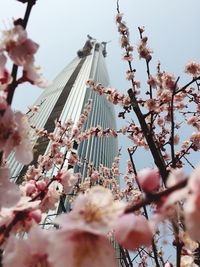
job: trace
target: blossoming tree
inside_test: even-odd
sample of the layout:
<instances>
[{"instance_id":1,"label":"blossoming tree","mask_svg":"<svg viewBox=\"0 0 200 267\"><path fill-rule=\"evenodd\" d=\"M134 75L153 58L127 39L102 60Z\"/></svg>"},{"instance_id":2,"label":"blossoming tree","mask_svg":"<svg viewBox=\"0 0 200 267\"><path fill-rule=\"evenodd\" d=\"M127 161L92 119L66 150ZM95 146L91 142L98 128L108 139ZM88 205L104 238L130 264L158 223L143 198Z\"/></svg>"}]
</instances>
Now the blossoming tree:
<instances>
[{"instance_id":1,"label":"blossoming tree","mask_svg":"<svg viewBox=\"0 0 200 267\"><path fill-rule=\"evenodd\" d=\"M117 240L124 266L181 266L199 266L199 251L200 233L199 229L200 167L194 168L187 156L200 149L200 123L199 116L200 110L199 97L200 64L193 61L185 65L185 73L192 77L186 85L180 85L179 78L170 73L162 70L159 62L156 74L151 73L150 64L153 59L151 50L148 46L148 39L142 26L138 28L140 42L136 52L146 65L147 73L146 85L148 88L145 95L140 92L140 83L136 78L137 74L132 57L133 48L129 40L129 30L120 11L118 0L116 21L124 55L128 67L126 78L130 81L131 87L125 95L114 89L104 87L100 84L96 84L91 80L87 81L88 86L98 94L107 96L108 101L121 106L120 118L124 119L129 113L137 119L137 124L132 122L117 131L98 127L87 129L83 133L82 129L92 108L92 102L88 103L76 125L70 120L63 123L56 121L56 133L48 132L44 129L38 129L30 125L28 114L13 111L11 106L15 88L25 81L45 88L46 82L40 75L34 64L34 56L39 46L29 38L26 29L29 17L36 0L17 0L27 6L24 18L15 20L11 29L3 32L0 47L0 226L1 266L10 267L14 266L27 267L41 266L58 267L118 266L112 240ZM120 134L126 135L133 142L128 152L130 159L127 164L127 171L125 175L121 175L119 169L120 156L115 159L110 169L102 165L96 170L88 161L88 178L81 183L81 173L74 173L72 169L63 168L66 160L71 166L81 166L83 160L71 152L74 142L79 143L93 136L97 138L115 137ZM29 166L21 184L17 185L10 181L9 165L6 160L12 151L15 155L16 160L28 165L32 160L33 156L30 134L34 130L37 136L44 136L51 141L51 149L47 155L40 155L35 166ZM169 241L176 249L176 261L170 263L160 245L160 225L165 224L170 225L173 236ZM138 171L134 159L134 153L138 147L149 150L155 163L153 168L145 168ZM59 206L62 214L58 215L49 226L43 229L39 225L44 223L45 214ZM194 131L185 141L181 132L183 124L194 129ZM67 212L62 199L72 191L71 204L71 211ZM194 169L189 178L184 172L185 161ZM116 178L121 176L125 183L125 189L120 189ZM7 68L6 64L8 59L14 63L11 73ZM53 176L50 171L55 165L57 170ZM31 111L38 112L39 107L31 107ZM64 146L67 153L62 152Z\"/></svg>"}]
</instances>

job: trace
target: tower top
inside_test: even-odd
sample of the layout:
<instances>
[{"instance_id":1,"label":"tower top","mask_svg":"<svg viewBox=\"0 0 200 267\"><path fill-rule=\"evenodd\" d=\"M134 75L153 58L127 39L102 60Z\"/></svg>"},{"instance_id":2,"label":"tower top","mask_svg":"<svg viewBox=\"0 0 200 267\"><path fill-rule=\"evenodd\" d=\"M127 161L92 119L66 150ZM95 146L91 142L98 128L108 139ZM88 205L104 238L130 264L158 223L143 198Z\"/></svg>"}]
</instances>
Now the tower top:
<instances>
[{"instance_id":1,"label":"tower top","mask_svg":"<svg viewBox=\"0 0 200 267\"><path fill-rule=\"evenodd\" d=\"M95 44L95 50L98 51L101 46L101 50L104 57L108 56L107 55L107 51L106 49L107 43L111 42L110 41L106 42L104 41L100 43L96 41L96 39L92 37L88 34L87 37L87 39L82 49L79 50L78 49L77 54L79 58L83 58L91 54L91 51Z\"/></svg>"}]
</instances>

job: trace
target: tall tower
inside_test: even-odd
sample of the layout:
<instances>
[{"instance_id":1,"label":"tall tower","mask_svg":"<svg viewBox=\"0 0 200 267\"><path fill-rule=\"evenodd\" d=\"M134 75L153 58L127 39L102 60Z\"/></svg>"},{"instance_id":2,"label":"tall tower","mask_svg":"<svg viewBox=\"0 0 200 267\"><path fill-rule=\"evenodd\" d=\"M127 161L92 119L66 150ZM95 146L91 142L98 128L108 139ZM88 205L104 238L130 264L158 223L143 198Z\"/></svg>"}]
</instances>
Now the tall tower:
<instances>
[{"instance_id":1,"label":"tall tower","mask_svg":"<svg viewBox=\"0 0 200 267\"><path fill-rule=\"evenodd\" d=\"M86 83L88 79L92 79L96 83L100 83L105 86L109 86L109 79L107 69L105 64L106 48L106 42L99 43L94 40L88 35L88 39L82 49L77 52L77 57L63 69L48 88L47 87L34 104L35 105L40 105L40 112L30 116L31 118L31 122L39 128L43 128L49 132L53 132L55 127L55 119L63 122L72 119L76 124L85 105L91 98L93 103L93 107L85 126L85 129L99 125L104 129L109 128L115 128L115 115L113 106L105 99L107 98L98 95L87 87ZM117 154L118 147L116 138L100 138L90 137L89 140L83 142L77 147L75 147L79 156L93 162L95 168L97 169L100 163L107 167L111 167L114 158ZM11 174L16 183L21 183L27 167L15 161L14 157L12 154L9 159L9 165L11 169ZM37 139L34 148L34 158L31 164L35 164L39 155L47 154L50 146L48 137L41 137ZM82 166L83 177L86 176L86 167Z\"/></svg>"},{"instance_id":2,"label":"tall tower","mask_svg":"<svg viewBox=\"0 0 200 267\"><path fill-rule=\"evenodd\" d=\"M70 119L76 124L86 104L90 98L93 104L92 109L83 130L100 125L103 129L110 128L116 128L114 107L107 100L104 96L100 96L86 86L87 80L92 79L95 83L100 83L104 86L109 86L109 78L105 62L106 53L106 42L98 43L88 36L88 39L82 49L77 52L78 56L61 71L48 88L47 87L33 105L40 105L40 113L29 114L31 122L38 128L43 128L49 132L55 132L55 119L62 123ZM114 159L118 152L118 144L117 139L113 137L103 138L97 138L93 136L87 140L78 145L74 144L74 149L80 157L92 162L94 166L97 170L100 163L107 167L111 167ZM27 172L27 167L16 161L12 153L8 158L8 163L11 170L11 175L14 181L19 184L23 181L23 175ZM34 158L31 164L36 164L39 155L44 155L48 153L50 149L50 140L46 137L38 137L33 148L34 152ZM128 252L123 249L113 240L111 240L116 251L116 257L120 266L128 266ZM68 210L69 202L67 198L65 200L65 205L61 197L60 205L58 207L58 214L61 205L64 209ZM82 180L87 176L87 167L85 162L82 169ZM46 219L48 221L48 216L52 216L50 212Z\"/></svg>"}]
</instances>

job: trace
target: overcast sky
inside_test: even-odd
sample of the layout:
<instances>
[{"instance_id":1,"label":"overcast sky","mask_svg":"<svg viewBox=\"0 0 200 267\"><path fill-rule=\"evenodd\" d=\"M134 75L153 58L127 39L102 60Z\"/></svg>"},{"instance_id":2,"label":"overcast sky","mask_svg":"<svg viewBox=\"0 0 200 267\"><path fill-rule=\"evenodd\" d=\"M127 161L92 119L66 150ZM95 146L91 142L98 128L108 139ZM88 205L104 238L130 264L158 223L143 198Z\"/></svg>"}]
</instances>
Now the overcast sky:
<instances>
[{"instance_id":1,"label":"overcast sky","mask_svg":"<svg viewBox=\"0 0 200 267\"><path fill-rule=\"evenodd\" d=\"M119 46L119 36L115 25L116 5L116 0L38 0L32 11L27 30L30 38L40 45L36 58L36 64L41 66L42 71L45 77L51 81L76 55L76 51L82 47L86 39L86 35L89 34L101 41L106 41L111 40L108 46L108 56L106 60L110 75L111 85L117 88L122 92L126 92L130 85L125 79L125 73L128 65L122 59L122 51ZM200 63L199 11L200 9L200 0L120 0L120 6L121 12L124 13L124 19L129 26L131 42L135 47L138 43L139 38L137 26L145 26L146 34L149 38L149 46L154 50L153 59L151 63L152 69L152 73L155 73L155 66L159 59L162 65L162 69L173 72L177 75L181 75L188 60L194 59ZM14 0L0 0L0 29L3 30L10 27L13 18L17 19L24 14L26 5ZM42 90L26 84L17 89L13 103L15 108L25 111L27 106L32 104ZM142 81L142 90L145 90L146 75L144 62L139 60L135 52L133 65L137 70L136 77Z\"/></svg>"}]
</instances>

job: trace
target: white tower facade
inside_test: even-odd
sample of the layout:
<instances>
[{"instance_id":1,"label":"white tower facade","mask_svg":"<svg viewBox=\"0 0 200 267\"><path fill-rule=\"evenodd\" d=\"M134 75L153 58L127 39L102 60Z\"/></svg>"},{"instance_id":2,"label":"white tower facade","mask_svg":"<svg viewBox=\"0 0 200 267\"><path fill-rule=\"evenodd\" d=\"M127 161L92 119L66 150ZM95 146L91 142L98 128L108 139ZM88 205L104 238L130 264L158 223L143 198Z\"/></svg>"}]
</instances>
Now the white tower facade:
<instances>
[{"instance_id":1,"label":"white tower facade","mask_svg":"<svg viewBox=\"0 0 200 267\"><path fill-rule=\"evenodd\" d=\"M92 109L83 130L100 125L104 129L111 128L116 129L116 123L114 107L104 96L100 96L96 93L87 87L86 83L89 79L93 80L95 84L100 83L104 86L110 86L109 78L105 62L106 50L106 42L100 43L95 42L91 46L91 40L88 40L82 50L77 51L78 56L59 73L50 86L46 88L33 105L39 105L40 109L39 113L29 114L31 123L38 128L43 128L49 132L55 132L55 119L63 123L70 119L76 124L88 100L92 99ZM116 137L99 138L92 135L88 140L84 141L74 148L79 156L93 163L93 168L98 169L99 163L109 168L113 162L118 153L118 142ZM26 172L28 167L23 165L16 161L12 153L8 158L8 163L11 170L11 175L14 181L19 184L23 181L23 176ZM38 137L33 148L34 152L34 158L31 164L37 164L38 155L44 155L48 153L50 149L50 140L46 137ZM118 261L119 267L124 266L128 266L125 253L114 240L111 240L116 251L116 257ZM56 207L59 214L60 206L62 211L70 209L70 203L67 198L60 198L60 204ZM44 222L44 224L55 217L55 211L51 210L48 214ZM87 175L87 167L85 162L81 170L83 180Z\"/></svg>"},{"instance_id":2,"label":"white tower facade","mask_svg":"<svg viewBox=\"0 0 200 267\"><path fill-rule=\"evenodd\" d=\"M105 57L106 53L105 48L105 43L101 44L96 42L92 44L91 40L88 40L82 50L79 50L78 55L70 64L65 67L48 88L46 88L34 104L35 105L40 105L40 112L31 116L31 123L35 125L38 128L43 128L49 132L53 132L55 128L55 119L64 122L70 119L76 123L78 120L85 104L92 98L93 107L89 117L84 128L94 127L98 125L102 126L103 129L110 128L116 128L115 119L115 114L113 105L108 102L106 98L98 95L87 87L86 83L88 79L92 79L96 83L100 83L104 86L109 86L109 78L105 62ZM106 138L102 138L90 137L89 140L83 142L78 146L77 151L79 156L93 162L94 167L97 169L100 163L110 168L118 149L117 139L112 137ZM17 183L20 183L23 176L27 170L27 166L24 166L16 161L12 154L9 159L9 165L11 169L11 175ZM49 140L43 136L37 139L34 148L34 161L30 164L36 164L38 156L48 153L49 147ZM83 178L86 174L86 167L83 167Z\"/></svg>"}]
</instances>

